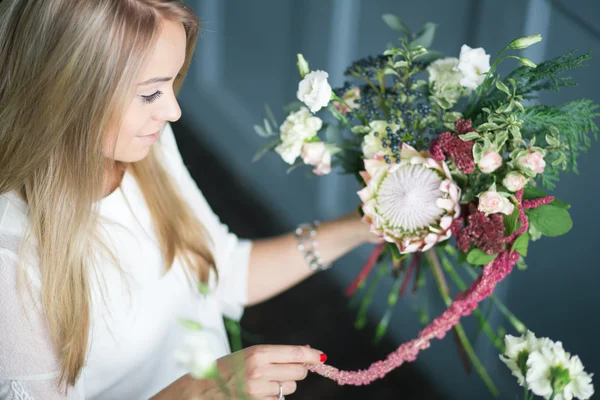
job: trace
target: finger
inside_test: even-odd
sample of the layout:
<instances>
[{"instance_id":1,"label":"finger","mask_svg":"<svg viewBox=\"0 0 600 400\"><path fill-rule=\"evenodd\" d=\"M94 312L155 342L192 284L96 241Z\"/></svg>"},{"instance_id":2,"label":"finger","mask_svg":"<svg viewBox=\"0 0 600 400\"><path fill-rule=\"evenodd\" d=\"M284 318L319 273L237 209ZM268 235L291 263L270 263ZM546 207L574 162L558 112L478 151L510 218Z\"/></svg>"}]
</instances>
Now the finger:
<instances>
[{"instance_id":1,"label":"finger","mask_svg":"<svg viewBox=\"0 0 600 400\"><path fill-rule=\"evenodd\" d=\"M308 371L307 367L302 364L265 364L254 369L248 372L248 379L274 381L278 382L285 381L300 381L306 378Z\"/></svg>"},{"instance_id":2,"label":"finger","mask_svg":"<svg viewBox=\"0 0 600 400\"><path fill-rule=\"evenodd\" d=\"M259 365L267 363L280 364L288 364L292 363L305 364L316 364L323 363L328 357L321 351L303 346L279 345L261 345L259 346L254 346L248 349L247 357L249 357Z\"/></svg>"},{"instance_id":3,"label":"finger","mask_svg":"<svg viewBox=\"0 0 600 400\"><path fill-rule=\"evenodd\" d=\"M247 382L247 391L250 396L254 398L259 398L261 399L265 397L272 396L278 397L280 392L280 382L273 381L259 380L252 380ZM294 381L282 381L281 385L284 395L293 394L297 389L297 383Z\"/></svg>"}]
</instances>

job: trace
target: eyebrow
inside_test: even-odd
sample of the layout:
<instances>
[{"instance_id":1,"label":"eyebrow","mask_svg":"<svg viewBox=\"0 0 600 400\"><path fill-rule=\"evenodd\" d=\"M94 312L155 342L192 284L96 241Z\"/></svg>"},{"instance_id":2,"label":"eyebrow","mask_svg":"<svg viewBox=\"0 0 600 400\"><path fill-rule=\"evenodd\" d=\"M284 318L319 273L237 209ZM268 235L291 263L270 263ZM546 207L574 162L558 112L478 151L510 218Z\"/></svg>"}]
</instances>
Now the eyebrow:
<instances>
[{"instance_id":1,"label":"eyebrow","mask_svg":"<svg viewBox=\"0 0 600 400\"><path fill-rule=\"evenodd\" d=\"M174 78L168 77L155 77L141 83L138 83L138 86L142 86L151 84L163 82L167 82L173 79ZM181 76L181 74L177 74L177 76L175 77L180 78Z\"/></svg>"}]
</instances>

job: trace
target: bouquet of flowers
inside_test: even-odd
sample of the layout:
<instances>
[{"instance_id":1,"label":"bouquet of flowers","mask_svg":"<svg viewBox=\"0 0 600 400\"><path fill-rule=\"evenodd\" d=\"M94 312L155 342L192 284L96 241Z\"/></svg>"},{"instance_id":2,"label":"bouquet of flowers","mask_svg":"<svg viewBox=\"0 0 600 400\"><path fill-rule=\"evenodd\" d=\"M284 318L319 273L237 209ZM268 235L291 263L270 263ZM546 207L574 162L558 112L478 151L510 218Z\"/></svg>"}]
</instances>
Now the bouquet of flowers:
<instances>
[{"instance_id":1,"label":"bouquet of flowers","mask_svg":"<svg viewBox=\"0 0 600 400\"><path fill-rule=\"evenodd\" d=\"M577 171L577 157L591 145L591 139L597 135L598 106L583 98L553 107L535 102L539 92L575 85L563 72L583 66L590 53L578 56L571 52L538 65L512 52L524 49L542 40L540 34L514 39L492 61L484 49L463 45L457 59L430 49L437 25L428 23L415 35L397 16L383 15L384 21L402 35L398 43L377 56L356 61L345 71L348 81L340 88L331 89L326 71L312 70L302 55L298 54L299 83L296 102L287 107L289 114L280 126L268 107L264 125L254 127L258 134L270 140L256 155L255 161L270 150L278 153L291 170L307 164L315 175L326 175L334 169L355 176L363 189L357 192L363 221L385 242L377 247L347 292L353 305L359 305L357 327L365 326L367 310L380 278L389 272L395 281L388 298L389 306L374 335L378 341L385 332L395 306L412 281L414 292L422 288L429 270L448 309L431 323L425 315L419 338L404 344L387 358L362 371L345 372L323 365L314 370L343 384L366 384L417 356L435 338L441 338L452 329L468 369L472 364L494 394L498 391L474 351L459 319L474 312L482 330L502 354L506 349L502 339L505 329L493 329L476 306L488 297L522 335L527 329L493 294L495 286L515 267L524 270L529 242L544 238L566 234L572 227L568 204L546 194L555 187L561 171ZM516 68L502 78L497 67L505 61L515 62ZM447 281L449 277L461 292L453 300ZM474 280L466 283L456 269L464 267ZM317 113L329 113L321 118Z\"/></svg>"}]
</instances>

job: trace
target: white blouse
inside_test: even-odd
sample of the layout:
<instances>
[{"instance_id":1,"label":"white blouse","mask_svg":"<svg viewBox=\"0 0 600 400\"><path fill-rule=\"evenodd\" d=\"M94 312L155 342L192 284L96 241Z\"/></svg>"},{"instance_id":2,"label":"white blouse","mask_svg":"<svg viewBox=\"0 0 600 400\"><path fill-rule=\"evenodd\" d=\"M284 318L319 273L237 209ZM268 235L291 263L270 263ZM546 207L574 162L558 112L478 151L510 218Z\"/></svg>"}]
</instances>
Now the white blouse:
<instances>
[{"instance_id":1,"label":"white blouse","mask_svg":"<svg viewBox=\"0 0 600 400\"><path fill-rule=\"evenodd\" d=\"M235 319L240 318L247 300L248 265L252 242L238 239L214 214L182 162L171 127L167 124L157 145L162 150L165 166L177 183L179 190L210 234L214 244L212 248L219 274L218 284L211 273L211 295L203 296L189 282L182 265L177 259L166 274L149 211L135 179L126 172L120 188L100 202L102 237L111 247L126 275L121 274L109 261L97 263L98 267L90 275L92 290L90 340L86 361L80 378L74 388L63 394L56 385L60 367L39 306L25 292L23 305L17 291L17 256L27 224L27 205L12 192L0 196L0 399L18 400L91 399L148 399L187 372L177 363L174 354L182 348L186 330L176 321L180 318L193 319L217 333L219 346L214 350L218 358L230 352L222 315ZM28 264L26 271L34 284L35 293L40 292L39 267L33 262Z\"/></svg>"}]
</instances>

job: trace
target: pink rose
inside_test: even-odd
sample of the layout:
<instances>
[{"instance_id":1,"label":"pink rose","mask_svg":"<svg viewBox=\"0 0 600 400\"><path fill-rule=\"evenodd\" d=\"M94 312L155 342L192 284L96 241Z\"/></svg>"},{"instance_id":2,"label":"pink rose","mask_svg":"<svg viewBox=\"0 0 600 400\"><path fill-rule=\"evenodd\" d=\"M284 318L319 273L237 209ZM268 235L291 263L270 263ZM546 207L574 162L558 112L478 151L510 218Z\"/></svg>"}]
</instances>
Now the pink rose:
<instances>
[{"instance_id":1,"label":"pink rose","mask_svg":"<svg viewBox=\"0 0 600 400\"><path fill-rule=\"evenodd\" d=\"M514 206L508 198L504 197L499 193L495 191L489 191L482 194L479 198L479 203L478 210L486 214L487 215L497 213L502 213L507 215L511 215L514 210Z\"/></svg>"},{"instance_id":2,"label":"pink rose","mask_svg":"<svg viewBox=\"0 0 600 400\"><path fill-rule=\"evenodd\" d=\"M305 164L315 166L312 172L318 175L325 175L331 172L331 153L327 149L324 142L311 142L309 143L304 143L302 150L301 155Z\"/></svg>"},{"instance_id":3,"label":"pink rose","mask_svg":"<svg viewBox=\"0 0 600 400\"><path fill-rule=\"evenodd\" d=\"M517 164L522 168L526 168L532 171L536 174L540 174L544 172L544 169L546 164L543 158L543 155L539 152L535 151L533 152L521 157L517 160Z\"/></svg>"},{"instance_id":4,"label":"pink rose","mask_svg":"<svg viewBox=\"0 0 600 400\"><path fill-rule=\"evenodd\" d=\"M520 173L513 171L508 173L502 182L502 183L508 190L512 192L516 192L522 189L527 183L528 179Z\"/></svg>"},{"instance_id":5,"label":"pink rose","mask_svg":"<svg viewBox=\"0 0 600 400\"><path fill-rule=\"evenodd\" d=\"M495 151L490 150L485 152L484 152L478 164L480 170L485 173L491 173L498 169L502 164L502 157L499 153Z\"/></svg>"}]
</instances>

